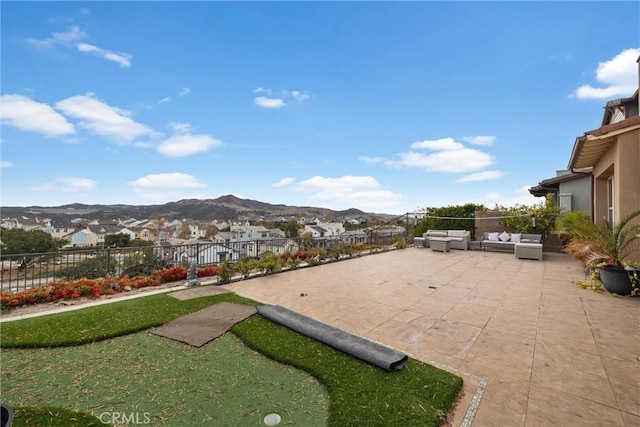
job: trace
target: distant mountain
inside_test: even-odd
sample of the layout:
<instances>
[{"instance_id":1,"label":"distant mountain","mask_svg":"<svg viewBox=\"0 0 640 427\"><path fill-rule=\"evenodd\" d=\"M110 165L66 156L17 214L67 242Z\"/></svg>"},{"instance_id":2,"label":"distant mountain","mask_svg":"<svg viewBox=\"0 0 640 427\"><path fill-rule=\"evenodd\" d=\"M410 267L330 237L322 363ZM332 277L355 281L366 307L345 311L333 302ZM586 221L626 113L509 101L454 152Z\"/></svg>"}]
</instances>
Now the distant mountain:
<instances>
[{"instance_id":1,"label":"distant mountain","mask_svg":"<svg viewBox=\"0 0 640 427\"><path fill-rule=\"evenodd\" d=\"M232 195L226 195L213 199L186 199L161 205L87 205L78 203L54 207L35 206L25 207L2 207L1 214L3 218L21 216L30 216L47 217L57 222L65 222L78 217L89 219L120 219L133 218L140 219L149 218L155 215L159 215L167 219L175 219L190 218L196 220L233 220L244 219L255 220L261 218L272 220L278 217L316 217L321 218L330 217L336 220L361 217L369 219L376 217L382 220L391 219L394 215L369 213L356 209L338 211L319 207L278 205L247 199L242 199Z\"/></svg>"}]
</instances>

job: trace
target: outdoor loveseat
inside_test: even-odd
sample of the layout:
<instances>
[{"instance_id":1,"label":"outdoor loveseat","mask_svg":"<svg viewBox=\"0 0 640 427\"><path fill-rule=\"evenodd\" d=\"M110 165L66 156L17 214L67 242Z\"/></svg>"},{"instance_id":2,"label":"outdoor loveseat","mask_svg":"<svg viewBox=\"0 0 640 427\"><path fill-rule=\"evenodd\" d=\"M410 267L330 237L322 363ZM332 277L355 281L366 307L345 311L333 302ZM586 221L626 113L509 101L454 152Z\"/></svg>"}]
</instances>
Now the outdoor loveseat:
<instances>
[{"instance_id":1,"label":"outdoor loveseat","mask_svg":"<svg viewBox=\"0 0 640 427\"><path fill-rule=\"evenodd\" d=\"M429 230L423 234L423 245L426 247L430 247L429 237L444 238L448 238L451 249L457 249L468 250L470 247L470 239L471 241L470 231L466 230Z\"/></svg>"},{"instance_id":2,"label":"outdoor loveseat","mask_svg":"<svg viewBox=\"0 0 640 427\"><path fill-rule=\"evenodd\" d=\"M542 234L526 234L501 232L494 232L492 233L484 233L480 243L481 248L487 250L507 251L508 252L514 253L516 244L518 243L541 244Z\"/></svg>"}]
</instances>

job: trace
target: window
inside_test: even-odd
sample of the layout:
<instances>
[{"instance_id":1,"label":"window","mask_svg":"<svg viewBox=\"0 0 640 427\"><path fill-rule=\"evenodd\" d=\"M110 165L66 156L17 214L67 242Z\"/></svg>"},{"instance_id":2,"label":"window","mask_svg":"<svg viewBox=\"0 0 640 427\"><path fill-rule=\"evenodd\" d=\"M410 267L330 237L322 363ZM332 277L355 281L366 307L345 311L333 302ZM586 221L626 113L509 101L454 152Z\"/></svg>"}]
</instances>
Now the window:
<instances>
[{"instance_id":1,"label":"window","mask_svg":"<svg viewBox=\"0 0 640 427\"><path fill-rule=\"evenodd\" d=\"M613 175L607 179L607 210L608 208L607 217L609 222L612 223L614 222L614 188Z\"/></svg>"}]
</instances>

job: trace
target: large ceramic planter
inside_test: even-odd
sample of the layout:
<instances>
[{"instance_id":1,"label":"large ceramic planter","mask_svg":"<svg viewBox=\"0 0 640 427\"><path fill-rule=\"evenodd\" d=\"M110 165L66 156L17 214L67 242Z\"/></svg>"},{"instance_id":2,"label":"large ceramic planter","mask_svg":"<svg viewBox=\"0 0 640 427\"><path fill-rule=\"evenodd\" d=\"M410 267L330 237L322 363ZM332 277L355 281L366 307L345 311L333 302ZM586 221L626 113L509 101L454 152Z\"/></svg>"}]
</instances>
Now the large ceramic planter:
<instances>
[{"instance_id":1,"label":"large ceramic planter","mask_svg":"<svg viewBox=\"0 0 640 427\"><path fill-rule=\"evenodd\" d=\"M617 294L618 295L630 295L632 291L632 286L630 277L633 272L625 270L617 269L608 266L604 266L600 271L600 276L603 286L608 292Z\"/></svg>"}]
</instances>

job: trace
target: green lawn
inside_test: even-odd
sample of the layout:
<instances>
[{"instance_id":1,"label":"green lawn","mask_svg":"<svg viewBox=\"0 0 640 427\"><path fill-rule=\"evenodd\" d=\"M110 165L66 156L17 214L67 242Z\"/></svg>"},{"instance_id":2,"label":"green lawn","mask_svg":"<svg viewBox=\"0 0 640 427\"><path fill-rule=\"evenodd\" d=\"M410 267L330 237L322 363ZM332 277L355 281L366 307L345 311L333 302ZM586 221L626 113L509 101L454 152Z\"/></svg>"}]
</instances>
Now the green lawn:
<instances>
[{"instance_id":1,"label":"green lawn","mask_svg":"<svg viewBox=\"0 0 640 427\"><path fill-rule=\"evenodd\" d=\"M231 293L183 301L162 294L64 313L2 324L0 342L2 348L2 400L14 405L57 406L95 413L100 409L149 412L157 425L193 425L210 422L214 425L259 425L263 416L271 410L284 418L281 424L349 426L373 425L438 426L451 407L462 385L459 377L412 359L403 369L389 373L301 335L256 315L234 327L231 334L197 349L140 331L221 301L258 304ZM256 367L264 357L249 350L247 346L280 363L269 362L273 368ZM295 367L313 376L315 380L290 367Z\"/></svg>"}]
</instances>

